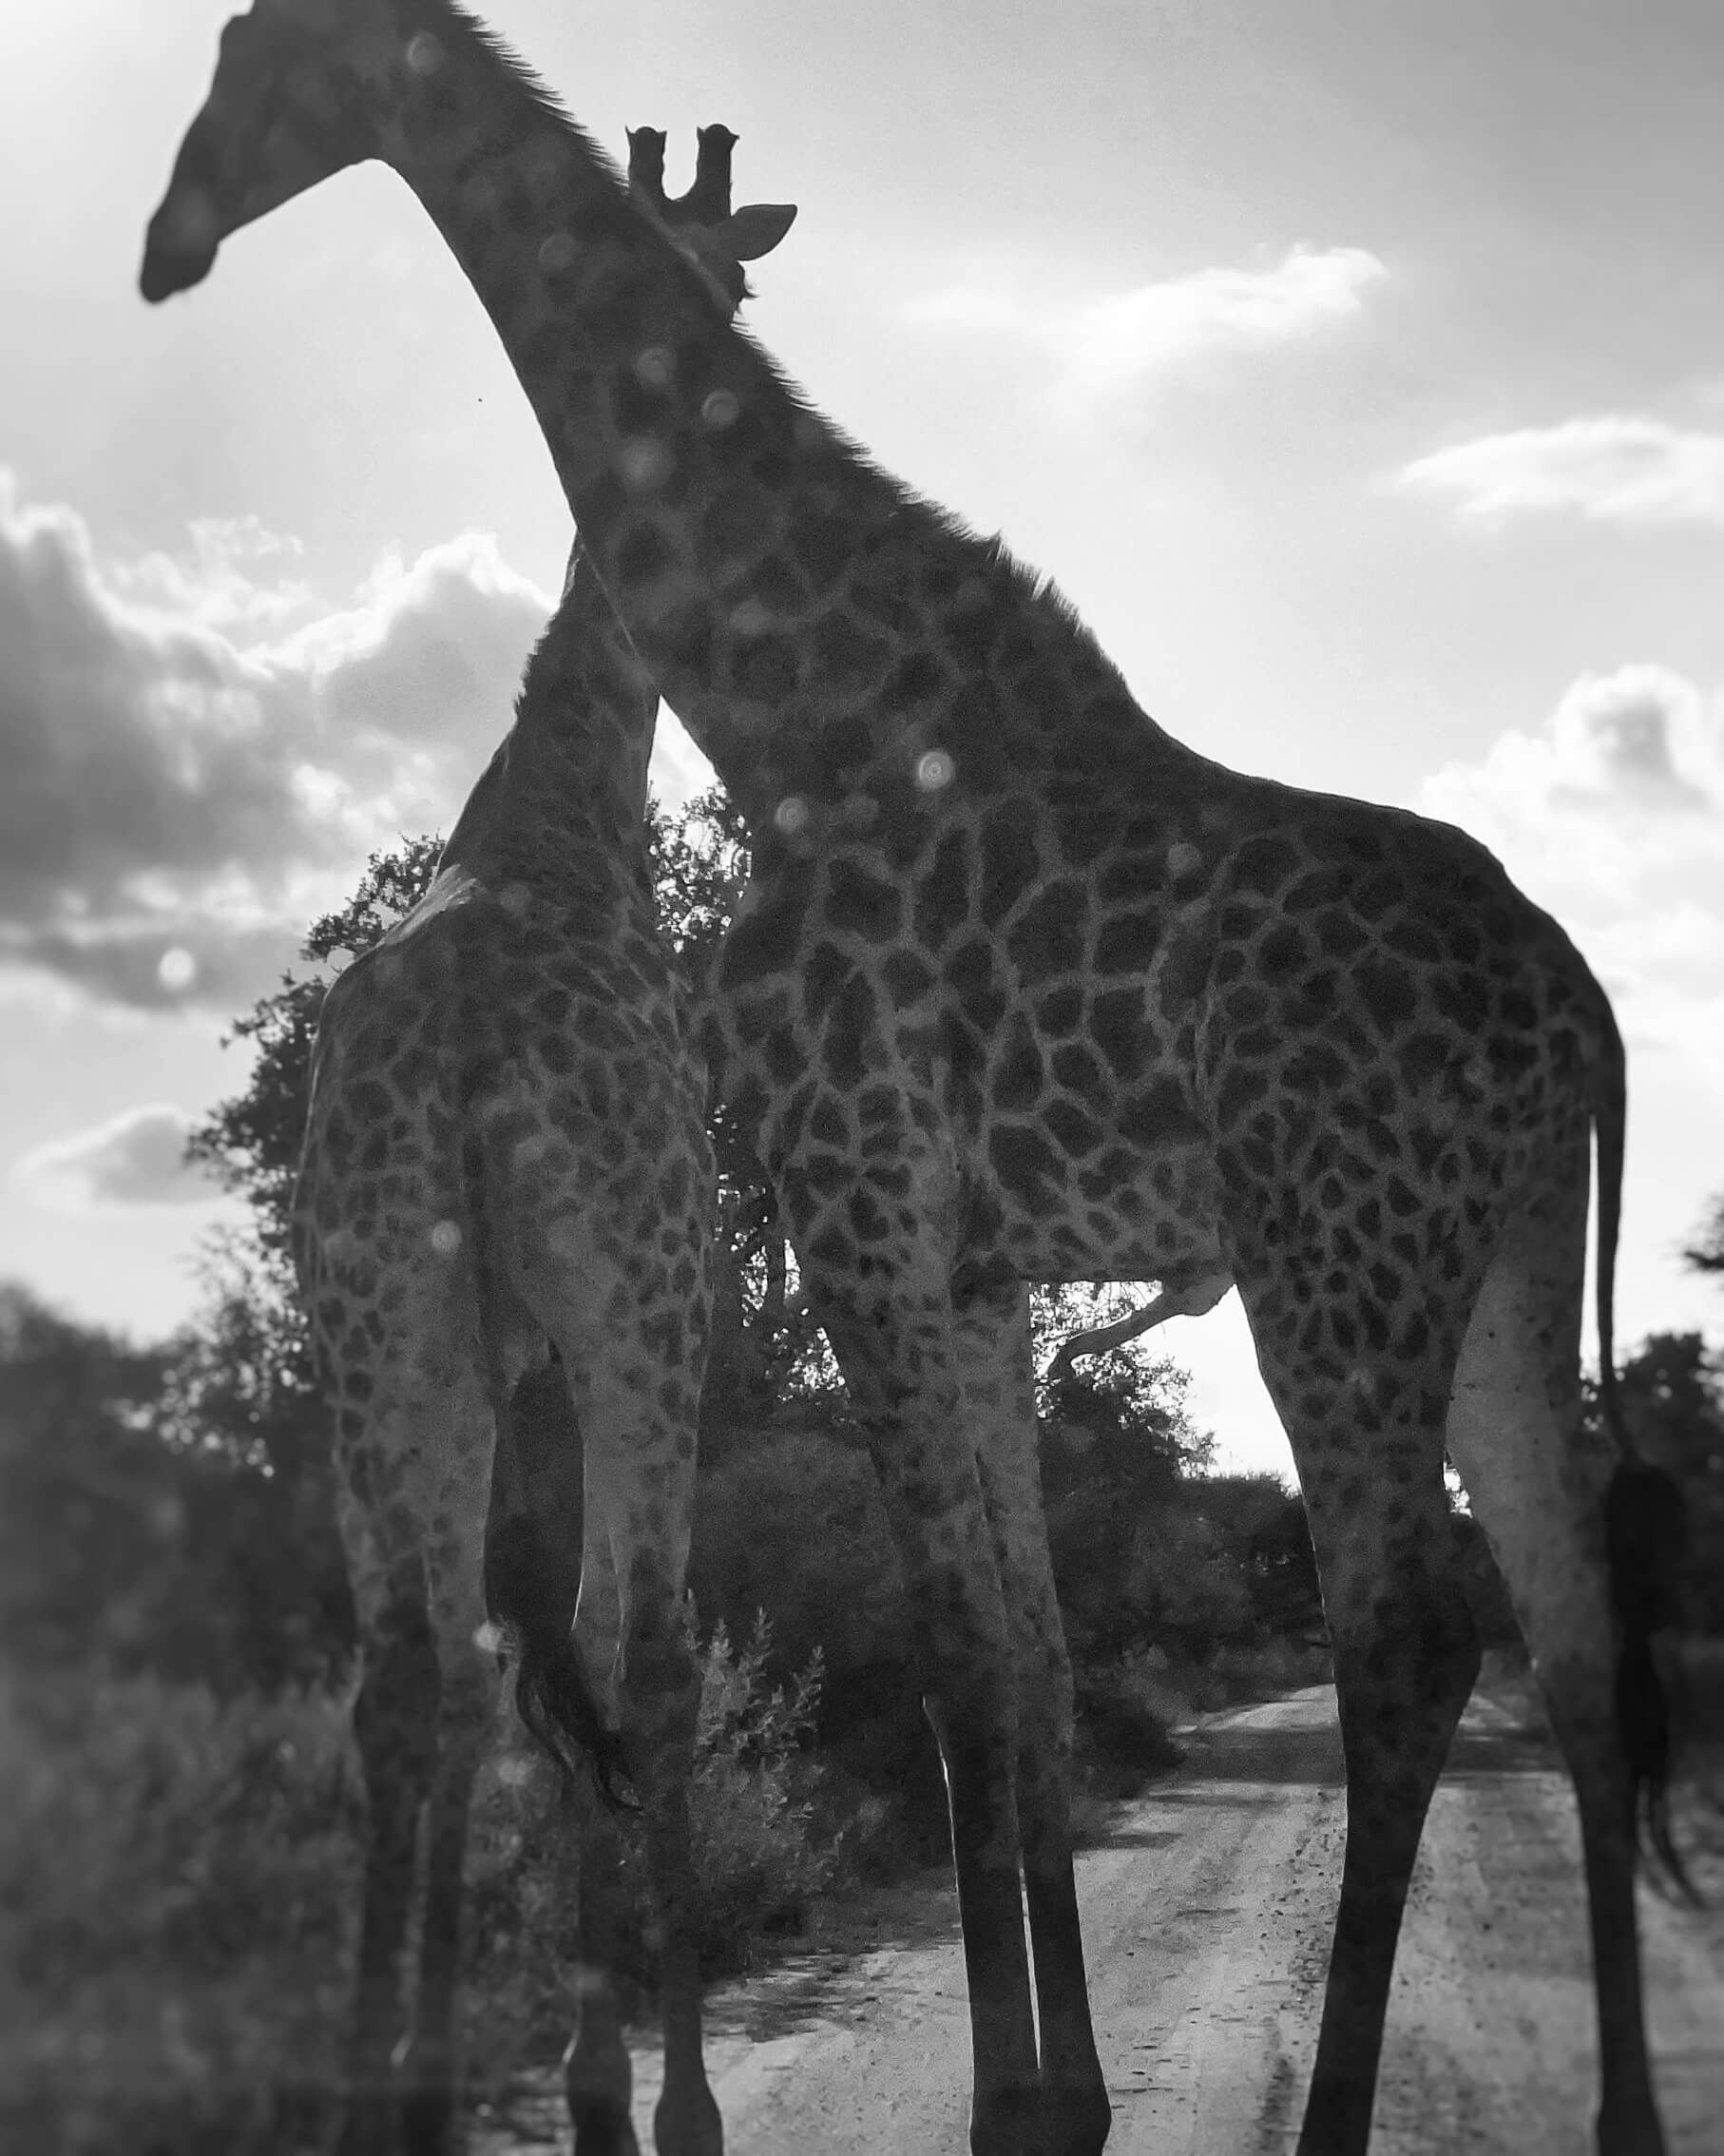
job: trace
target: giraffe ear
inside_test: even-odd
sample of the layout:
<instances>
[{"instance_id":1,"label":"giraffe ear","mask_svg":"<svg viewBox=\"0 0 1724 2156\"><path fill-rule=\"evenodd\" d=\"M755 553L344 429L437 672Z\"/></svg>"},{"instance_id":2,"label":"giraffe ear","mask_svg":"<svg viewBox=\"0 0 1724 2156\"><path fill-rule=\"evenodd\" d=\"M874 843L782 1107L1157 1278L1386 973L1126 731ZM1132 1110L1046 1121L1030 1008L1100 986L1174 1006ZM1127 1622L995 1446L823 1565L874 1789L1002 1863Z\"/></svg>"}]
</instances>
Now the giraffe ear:
<instances>
[{"instance_id":1,"label":"giraffe ear","mask_svg":"<svg viewBox=\"0 0 1724 2156\"><path fill-rule=\"evenodd\" d=\"M714 248L737 262L756 260L776 248L787 234L796 215L796 205L749 204L734 212L729 218L709 229L707 237Z\"/></svg>"}]
</instances>

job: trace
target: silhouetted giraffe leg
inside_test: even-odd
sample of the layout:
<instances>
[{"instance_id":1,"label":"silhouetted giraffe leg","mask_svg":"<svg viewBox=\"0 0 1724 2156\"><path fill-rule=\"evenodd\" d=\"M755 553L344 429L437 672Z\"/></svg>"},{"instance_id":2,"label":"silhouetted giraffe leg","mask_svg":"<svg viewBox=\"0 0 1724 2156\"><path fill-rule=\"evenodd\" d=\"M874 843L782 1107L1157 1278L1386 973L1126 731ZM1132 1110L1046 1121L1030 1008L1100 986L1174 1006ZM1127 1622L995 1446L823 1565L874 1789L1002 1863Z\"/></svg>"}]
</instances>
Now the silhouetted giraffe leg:
<instances>
[{"instance_id":1,"label":"silhouetted giraffe leg","mask_svg":"<svg viewBox=\"0 0 1724 2156\"><path fill-rule=\"evenodd\" d=\"M1336 1292L1334 1266L1324 1261L1328 1331L1314 1350L1299 1346L1311 1305L1297 1296L1300 1269L1290 1260L1266 1282L1241 1267L1239 1278L1265 1380L1293 1443L1315 1550L1332 1646L1348 1790L1346 1855L1316 2058L1298 2148L1300 2156L1365 2156L1389 1988L1406 1896L1431 1794L1479 1667L1478 1635L1455 1567L1443 1476L1443 1427L1452 1366L1433 1310L1421 1357L1370 1355L1370 1313L1359 1299ZM1355 1356L1335 1349L1349 1338L1359 1345Z\"/></svg>"},{"instance_id":2,"label":"silhouetted giraffe leg","mask_svg":"<svg viewBox=\"0 0 1724 2156\"><path fill-rule=\"evenodd\" d=\"M350 2043L347 2103L338 2145L339 2156L388 2156L393 2146L393 2054L401 2030L400 1956L414 1888L416 1827L432 1774L439 1685L437 1663L418 1579L399 1576L392 1583L374 1573L380 1596L370 1608L361 1602L360 1622L364 1673L353 1711L368 1798L365 1871L354 2022Z\"/></svg>"},{"instance_id":3,"label":"silhouetted giraffe leg","mask_svg":"<svg viewBox=\"0 0 1724 2156\"><path fill-rule=\"evenodd\" d=\"M1604 1494L1617 1456L1607 1442L1588 1438L1580 1425L1576 1332L1585 1213L1571 1206L1567 1221L1539 1221L1517 1232L1490 1267L1463 1347L1448 1426L1449 1449L1510 1591L1577 1791L1588 1889L1599 2036L1601 2100L1596 2127L1599 2156L1664 2156L1649 2069L1635 1907L1631 1783L1614 1704L1616 1650L1605 1555ZM1585 1181L1575 1178L1584 1206Z\"/></svg>"},{"instance_id":4,"label":"silhouetted giraffe leg","mask_svg":"<svg viewBox=\"0 0 1724 2156\"><path fill-rule=\"evenodd\" d=\"M596 1849L603 1844L584 1828L593 1798L584 1790L569 1800L570 1830L581 1837L576 2024L564 2055L565 2090L572 2125L575 2156L640 2156L631 2116L632 2068L617 2006L613 1973L618 1949L597 1883Z\"/></svg>"},{"instance_id":5,"label":"silhouetted giraffe leg","mask_svg":"<svg viewBox=\"0 0 1724 2156\"><path fill-rule=\"evenodd\" d=\"M945 1762L968 1990L974 2070L970 2144L973 2156L1041 2156L1039 2077L1026 1948L1016 1799L1017 1707L1011 1638L970 1427L965 1414L953 1338L949 1256L944 1249L894 1248L855 1266L821 1263L822 1230L796 1236L809 1290L865 1424L905 1577L925 1704ZM856 1190L851 1202L854 1214L889 1222L901 1212L902 1185L917 1169L894 1166L880 1188ZM917 1184L929 1206L943 1169L929 1161ZM918 1148L909 1144L891 1158L907 1163Z\"/></svg>"},{"instance_id":6,"label":"silhouetted giraffe leg","mask_svg":"<svg viewBox=\"0 0 1724 2156\"><path fill-rule=\"evenodd\" d=\"M539 1222L540 1256L520 1289L560 1347L584 1446L585 1549L603 1536L610 1563L584 1568L576 1622L578 1648L601 1699L615 1702L628 1771L641 1802L659 1926L665 2080L654 2121L659 2156L720 2156L723 2129L703 2067L696 1892L688 1801L699 1689L699 1669L685 1630L684 1595L693 1506L699 1393L705 1354L706 1306L703 1292L691 1311L680 1297L674 1328L644 1305L629 1252L608 1252L573 1216L551 1216ZM595 2074L577 2090L598 2130L595 2107L617 2114L615 2052L596 2014L589 2042L578 2035L569 2056L576 2075ZM685 1238L691 1252L701 1247L703 1222L689 1222Z\"/></svg>"},{"instance_id":7,"label":"silhouetted giraffe leg","mask_svg":"<svg viewBox=\"0 0 1724 2156\"><path fill-rule=\"evenodd\" d=\"M613 1974L618 1951L593 1857L603 1840L584 1827L596 1795L584 1789L570 1793L565 1813L580 1842L576 2022L563 2059L565 2096L573 2127L575 2156L640 2156L631 2116L632 2067L618 2012ZM581 1655L607 1724L615 1727L618 1717L614 1677L621 1614L609 1540L600 1511L589 1493L583 1500L583 1544L574 1650Z\"/></svg>"},{"instance_id":8,"label":"silhouetted giraffe leg","mask_svg":"<svg viewBox=\"0 0 1724 2156\"><path fill-rule=\"evenodd\" d=\"M1053 1580L1041 1487L1028 1292L1018 1283L956 1300L955 1332L967 1408L977 1434L982 1479L1014 1647L1019 1724L1017 1800L1038 2012L1044 2147L1047 2156L1091 2156L1106 2143L1113 2113L1095 2044L1075 1886L1070 1807L1073 1698L1070 1665Z\"/></svg>"},{"instance_id":9,"label":"silhouetted giraffe leg","mask_svg":"<svg viewBox=\"0 0 1724 2156\"><path fill-rule=\"evenodd\" d=\"M430 1613L441 1677L436 1758L428 1804L425 1891L418 1992L412 2037L399 2059L402 2156L441 2156L459 2144L455 2108L460 2086L457 2013L464 1867L473 1778L491 1730L499 1689L495 1652L489 1641L483 1589L482 1556L484 1517L482 1449L469 1470L469 1490L462 1495L447 1483L441 1492L458 1541L444 1546L432 1582ZM477 1382L468 1384L450 1404L477 1431L487 1427L490 1410Z\"/></svg>"}]
</instances>

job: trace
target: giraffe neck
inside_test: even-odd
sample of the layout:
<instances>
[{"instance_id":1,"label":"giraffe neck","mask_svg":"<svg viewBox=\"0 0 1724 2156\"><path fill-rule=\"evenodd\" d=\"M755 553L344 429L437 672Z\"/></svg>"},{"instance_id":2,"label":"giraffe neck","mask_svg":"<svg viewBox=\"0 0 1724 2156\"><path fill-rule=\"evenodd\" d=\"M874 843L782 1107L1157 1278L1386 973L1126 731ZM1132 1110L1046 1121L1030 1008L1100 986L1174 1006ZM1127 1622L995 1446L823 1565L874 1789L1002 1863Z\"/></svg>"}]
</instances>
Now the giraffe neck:
<instances>
[{"instance_id":1,"label":"giraffe neck","mask_svg":"<svg viewBox=\"0 0 1724 2156\"><path fill-rule=\"evenodd\" d=\"M438 38L383 131L385 152L437 224L493 320L543 430L584 541L642 659L757 833L787 798L837 805L862 786L914 788L931 749L1006 768L1069 770L1073 754L1114 775L1121 755L1184 754L1151 725L1068 608L993 545L974 538L875 468L801 402L750 340L720 317L701 280L630 202L611 164L503 54L439 0L401 0L408 15Z\"/></svg>"},{"instance_id":2,"label":"giraffe neck","mask_svg":"<svg viewBox=\"0 0 1724 2156\"><path fill-rule=\"evenodd\" d=\"M617 619L582 548L576 547L564 597L529 661L517 701L514 723L469 798L444 849L443 864L483 867L501 881L523 876L548 891L576 875L585 887L606 878L630 886L645 873L644 812L658 691Z\"/></svg>"}]
</instances>

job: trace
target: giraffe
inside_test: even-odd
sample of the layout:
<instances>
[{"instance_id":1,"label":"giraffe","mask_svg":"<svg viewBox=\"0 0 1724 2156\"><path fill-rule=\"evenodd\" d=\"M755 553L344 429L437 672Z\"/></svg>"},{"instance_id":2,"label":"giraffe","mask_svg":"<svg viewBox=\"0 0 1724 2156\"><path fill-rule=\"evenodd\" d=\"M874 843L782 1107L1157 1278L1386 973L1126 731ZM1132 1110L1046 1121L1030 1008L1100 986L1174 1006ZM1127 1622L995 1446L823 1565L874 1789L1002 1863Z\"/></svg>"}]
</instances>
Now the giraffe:
<instances>
[{"instance_id":1,"label":"giraffe","mask_svg":"<svg viewBox=\"0 0 1724 2156\"><path fill-rule=\"evenodd\" d=\"M1614 1409L1611 1311L1625 1116L1624 1056L1606 996L1565 934L1464 834L1407 814L1233 773L1161 730L1054 589L872 464L716 311L589 139L453 0L262 0L226 30L212 95L191 125L145 247L146 298L195 285L235 228L364 157L392 164L438 225L491 317L536 414L599 578L664 697L715 764L753 837L752 875L721 958L712 1031L723 1099L769 1168L806 1284L865 1424L903 1564L927 1707L945 1761L971 2011L971 2156L1091 2156L1112 2122L1086 2000L1068 1817L1071 1687L1039 1503L1027 1280L1232 1279L1300 1472L1333 1645L1349 1796L1344 1873L1300 2151L1352 2156L1366 2147L1398 1925L1430 1793L1478 1666L1478 1643L1445 1532L1445 1442L1510 1586L1578 1795L1589 1893L1600 2058L1599 2156L1658 2156L1633 1898L1638 1832L1662 1800L1669 1727L1650 1649L1672 1529L1666 1486L1628 1456ZM1599 1331L1612 1436L1590 1437L1579 1413L1582 1284L1594 1134L1599 1147Z\"/></svg>"},{"instance_id":2,"label":"giraffe","mask_svg":"<svg viewBox=\"0 0 1724 2156\"><path fill-rule=\"evenodd\" d=\"M711 1308L709 1242L716 1193L701 1068L688 1042L684 991L656 932L643 821L658 696L576 540L561 605L527 665L511 729L462 810L425 897L332 985L321 1012L295 1215L297 1265L335 1430L340 1515L366 1671L354 1710L371 1814L344 2156L392 2146L392 2062L419 1816L428 1815L416 2019L397 2094L405 2144L414 2152L449 2146L457 2080L452 2030L463 1860L470 1786L497 1698L487 1606L519 1628L518 1697L530 1726L591 1747L605 1789L620 1765L639 1791L662 1941L665 2079L655 2132L665 2156L708 2156L722 2146L718 2110L703 2074L687 1792L700 1679L682 1628L698 1414ZM583 1896L579 2025L565 2063L578 2151L632 2151L629 2066ZM729 209L729 131L702 130L696 225L661 194L662 135L641 129L637 189L708 269L727 313L743 290L727 244L764 253L794 212ZM581 1453L530 1461L509 1437L509 1396L555 1345L581 1430ZM508 1550L506 1537L546 1492L583 1519L581 1548Z\"/></svg>"}]
</instances>

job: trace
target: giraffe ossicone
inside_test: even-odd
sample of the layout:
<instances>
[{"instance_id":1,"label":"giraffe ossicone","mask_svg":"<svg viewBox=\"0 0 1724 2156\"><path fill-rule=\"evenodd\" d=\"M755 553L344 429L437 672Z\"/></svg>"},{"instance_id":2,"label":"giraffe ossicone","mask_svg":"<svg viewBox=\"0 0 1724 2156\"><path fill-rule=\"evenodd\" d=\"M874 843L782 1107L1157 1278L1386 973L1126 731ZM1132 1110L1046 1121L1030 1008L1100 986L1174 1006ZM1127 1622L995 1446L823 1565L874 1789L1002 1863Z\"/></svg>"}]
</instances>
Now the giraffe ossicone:
<instances>
[{"instance_id":1,"label":"giraffe ossicone","mask_svg":"<svg viewBox=\"0 0 1724 2156\"><path fill-rule=\"evenodd\" d=\"M208 270L172 220L178 189L201 189L226 232L362 155L384 159L412 185L475 286L533 407L598 576L641 659L748 821L753 876L720 959L715 1031L727 1110L769 1168L809 1292L866 1425L898 1547L929 1709L947 1767L971 2016L971 2156L1095 2156L1112 2121L1086 1998L1070 1823L1071 1685L1041 1508L1025 1281L1095 1278L1239 1285L1265 1379L1292 1440L1323 1578L1348 1772L1348 1846L1301 2156L1360 2156L1367 2145L1395 1942L1428 1799L1479 1664L1478 1642L1446 1534L1446 1443L1513 1593L1579 1799L1592 1919L1601 2079L1599 2156L1658 2156L1634 1908L1637 1817L1660 1797L1668 1723L1650 1651L1647 1582L1670 1536L1619 1531L1664 1515L1619 1436L1588 1434L1578 1375L1593 1138L1599 1146L1599 1323L1606 1409L1626 1093L1622 1049L1606 996L1567 937L1471 839L1413 816L1231 773L1156 726L1059 595L868 461L733 328L661 221L522 69L449 0L353 0L318 37L223 52L216 97L193 124L144 263L144 293L159 298ZM430 27L445 57L429 83L400 56ZM551 233L577 241L568 262L540 258Z\"/></svg>"}]
</instances>

